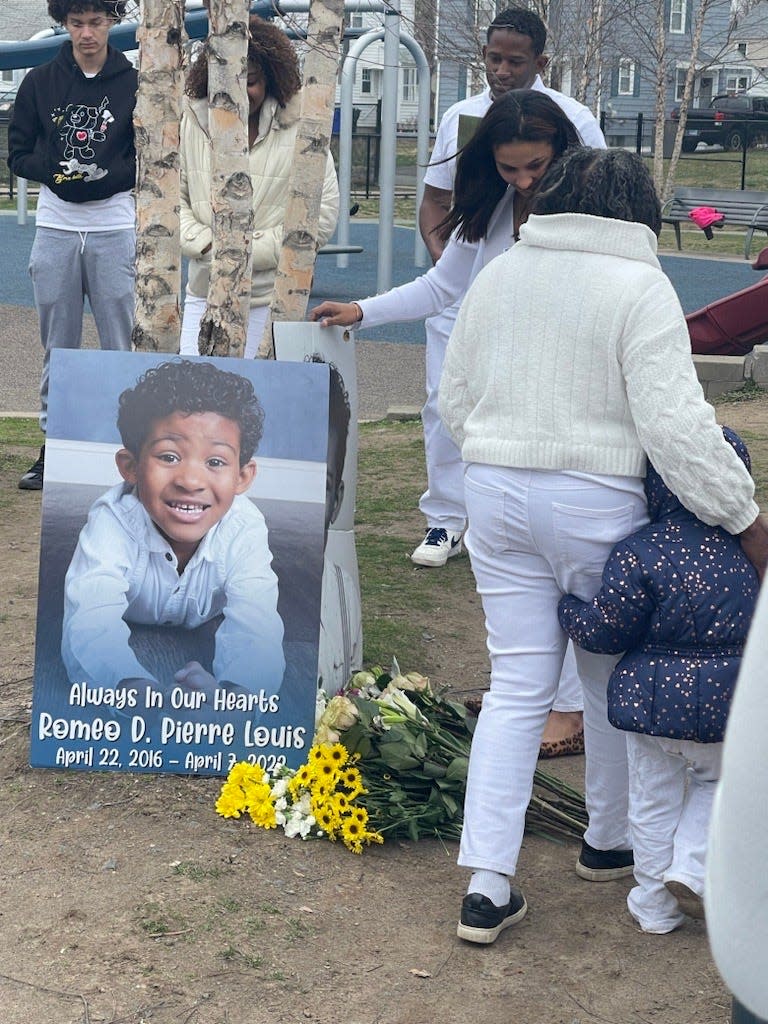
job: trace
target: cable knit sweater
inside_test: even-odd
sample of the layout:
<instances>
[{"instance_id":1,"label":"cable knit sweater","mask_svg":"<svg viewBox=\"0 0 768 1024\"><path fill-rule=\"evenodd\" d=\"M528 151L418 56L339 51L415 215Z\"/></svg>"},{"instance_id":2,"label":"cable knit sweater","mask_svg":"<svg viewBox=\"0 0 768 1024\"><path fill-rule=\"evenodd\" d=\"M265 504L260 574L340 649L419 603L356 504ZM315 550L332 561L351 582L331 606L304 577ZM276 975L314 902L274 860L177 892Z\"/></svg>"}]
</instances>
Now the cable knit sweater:
<instances>
[{"instance_id":1,"label":"cable knit sweater","mask_svg":"<svg viewBox=\"0 0 768 1024\"><path fill-rule=\"evenodd\" d=\"M656 238L646 226L579 214L532 216L521 229L519 243L483 269L465 297L449 344L440 386L439 407L445 424L461 450L464 461L514 467L635 476L644 475L646 451L667 485L702 521L740 534L758 515L752 478L724 437L696 378L684 316L676 295L656 256Z\"/></svg>"}]
</instances>

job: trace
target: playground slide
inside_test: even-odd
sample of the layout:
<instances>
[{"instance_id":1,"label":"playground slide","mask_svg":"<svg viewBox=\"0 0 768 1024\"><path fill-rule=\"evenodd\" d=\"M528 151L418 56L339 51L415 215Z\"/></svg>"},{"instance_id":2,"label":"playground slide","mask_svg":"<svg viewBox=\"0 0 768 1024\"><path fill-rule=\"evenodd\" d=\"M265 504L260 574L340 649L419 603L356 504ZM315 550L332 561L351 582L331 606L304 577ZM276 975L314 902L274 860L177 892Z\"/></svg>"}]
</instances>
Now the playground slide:
<instances>
[{"instance_id":1,"label":"playground slide","mask_svg":"<svg viewBox=\"0 0 768 1024\"><path fill-rule=\"evenodd\" d=\"M768 274L756 284L718 300L686 316L690 336L692 353L702 355L745 355L756 345L768 341ZM757 269L768 269L768 249L764 249L753 265Z\"/></svg>"}]
</instances>

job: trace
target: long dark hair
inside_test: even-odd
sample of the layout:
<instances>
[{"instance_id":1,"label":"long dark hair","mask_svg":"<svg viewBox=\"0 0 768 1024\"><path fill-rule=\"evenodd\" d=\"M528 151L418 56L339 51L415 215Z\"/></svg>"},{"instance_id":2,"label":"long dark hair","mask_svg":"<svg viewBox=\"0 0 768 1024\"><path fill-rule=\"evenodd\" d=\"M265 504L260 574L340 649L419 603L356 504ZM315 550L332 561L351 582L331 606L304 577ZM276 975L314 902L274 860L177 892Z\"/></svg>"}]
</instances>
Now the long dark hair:
<instances>
[{"instance_id":1,"label":"long dark hair","mask_svg":"<svg viewBox=\"0 0 768 1024\"><path fill-rule=\"evenodd\" d=\"M275 99L281 107L285 107L288 102L301 89L301 81L298 58L292 45L283 31L269 22L254 16L249 21L248 63L259 67L263 73L266 87L266 95ZM206 46L190 68L186 83L186 94L193 98L204 98L208 93L208 51Z\"/></svg>"},{"instance_id":2,"label":"long dark hair","mask_svg":"<svg viewBox=\"0 0 768 1024\"><path fill-rule=\"evenodd\" d=\"M581 147L568 153L559 161L550 166L540 183L532 205L531 214L579 213L644 224L658 236L661 229L660 202L650 173L645 163L638 154L620 149L601 150Z\"/></svg>"},{"instance_id":3,"label":"long dark hair","mask_svg":"<svg viewBox=\"0 0 768 1024\"><path fill-rule=\"evenodd\" d=\"M477 242L486 235L491 215L508 187L496 170L494 152L496 147L511 142L548 142L552 147L555 160L570 147L579 145L580 140L575 128L559 106L543 92L528 89L510 91L495 101L485 115L472 139L459 150L452 208L436 229L444 240L456 229L459 237L469 242Z\"/></svg>"}]
</instances>

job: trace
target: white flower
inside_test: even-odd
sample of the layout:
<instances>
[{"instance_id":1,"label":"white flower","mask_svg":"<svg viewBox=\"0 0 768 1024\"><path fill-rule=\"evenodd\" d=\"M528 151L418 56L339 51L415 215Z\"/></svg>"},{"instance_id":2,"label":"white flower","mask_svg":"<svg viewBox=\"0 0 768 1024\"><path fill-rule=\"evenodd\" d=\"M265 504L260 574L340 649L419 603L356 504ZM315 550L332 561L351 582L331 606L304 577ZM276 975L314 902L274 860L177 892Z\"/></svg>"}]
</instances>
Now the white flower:
<instances>
[{"instance_id":1,"label":"white flower","mask_svg":"<svg viewBox=\"0 0 768 1024\"><path fill-rule=\"evenodd\" d=\"M400 688L390 688L391 682L376 702L381 709L381 717L384 722L396 722L408 719L423 725L428 724L428 720L417 707Z\"/></svg>"},{"instance_id":2,"label":"white flower","mask_svg":"<svg viewBox=\"0 0 768 1024\"><path fill-rule=\"evenodd\" d=\"M271 787L273 795L279 800L285 796L288 787L289 779L282 777L274 782Z\"/></svg>"}]
</instances>

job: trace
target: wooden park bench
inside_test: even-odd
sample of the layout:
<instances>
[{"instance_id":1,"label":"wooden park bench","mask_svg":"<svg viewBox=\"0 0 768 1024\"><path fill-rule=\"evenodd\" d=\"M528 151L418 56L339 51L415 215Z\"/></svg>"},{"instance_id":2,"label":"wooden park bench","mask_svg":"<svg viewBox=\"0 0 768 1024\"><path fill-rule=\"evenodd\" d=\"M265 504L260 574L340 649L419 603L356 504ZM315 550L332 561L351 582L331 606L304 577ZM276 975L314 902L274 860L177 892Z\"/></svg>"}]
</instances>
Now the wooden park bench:
<instances>
[{"instance_id":1,"label":"wooden park bench","mask_svg":"<svg viewBox=\"0 0 768 1024\"><path fill-rule=\"evenodd\" d=\"M724 215L723 227L734 225L745 227L746 231L744 254L745 259L749 259L753 235L755 231L765 231L768 235L768 192L697 187L675 187L673 197L664 203L662 209L662 223L673 225L678 250L682 249L680 224L689 222L689 212L697 207L705 206L712 207Z\"/></svg>"}]
</instances>

